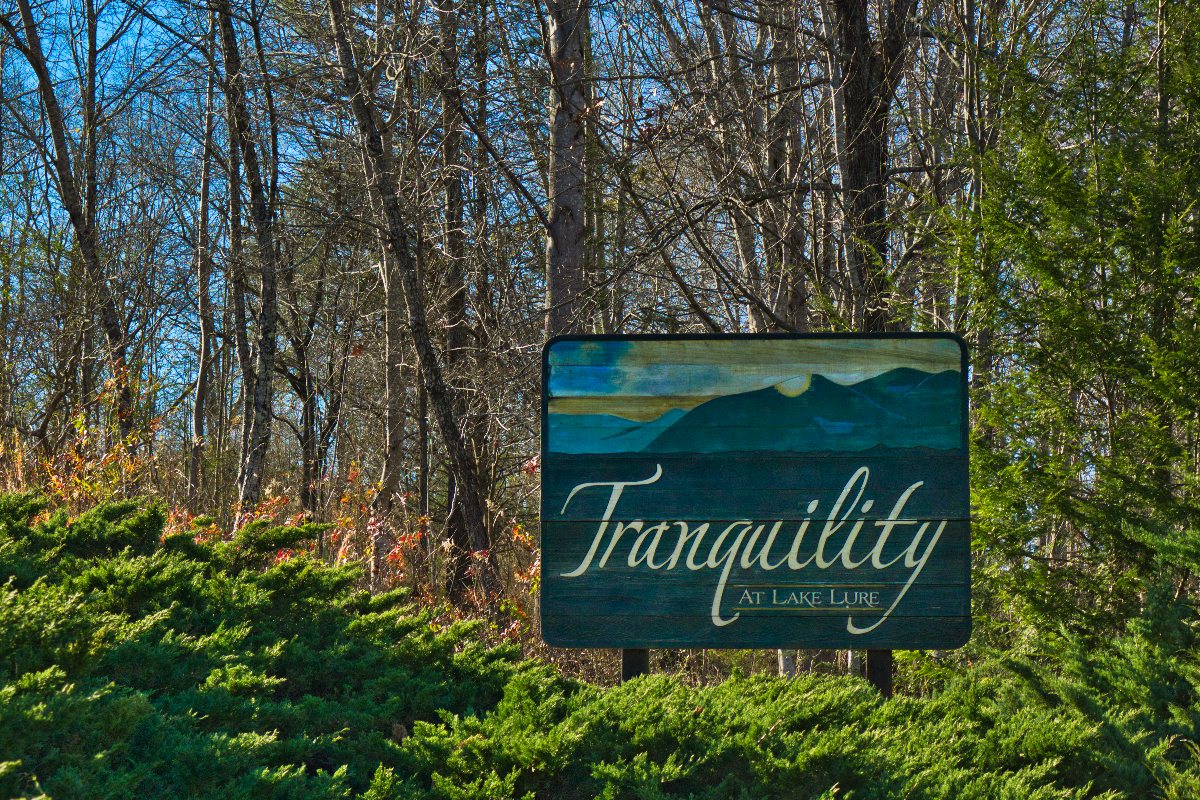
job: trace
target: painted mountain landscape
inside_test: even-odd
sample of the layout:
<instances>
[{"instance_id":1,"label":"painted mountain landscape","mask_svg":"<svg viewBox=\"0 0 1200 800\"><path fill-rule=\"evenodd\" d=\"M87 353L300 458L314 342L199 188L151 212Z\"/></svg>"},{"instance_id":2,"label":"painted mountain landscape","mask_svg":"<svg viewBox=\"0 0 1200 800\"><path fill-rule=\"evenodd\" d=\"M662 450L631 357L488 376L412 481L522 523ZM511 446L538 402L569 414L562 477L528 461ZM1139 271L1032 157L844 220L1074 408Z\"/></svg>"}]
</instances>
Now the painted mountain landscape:
<instances>
[{"instance_id":1,"label":"painted mountain landscape","mask_svg":"<svg viewBox=\"0 0 1200 800\"><path fill-rule=\"evenodd\" d=\"M880 446L895 448L922 447L946 450L962 446L960 399L956 391L960 372L949 370L933 374L902 367L851 385L841 385L818 374L810 377L798 392L782 385L717 397L689 410L671 409L650 422L633 421L616 414L550 414L550 447L554 452L581 453L777 452L858 451Z\"/></svg>"},{"instance_id":2,"label":"painted mountain landscape","mask_svg":"<svg viewBox=\"0 0 1200 800\"><path fill-rule=\"evenodd\" d=\"M853 452L879 447L954 450L963 447L962 426L960 351L952 340L935 339L919 341L918 351L923 357L908 365L880 370L879 365L895 365L895 349L861 341L838 342L838 358L832 359L806 340L779 340L772 352L757 347L728 361L721 342L707 342L708 365L695 341L648 341L630 349L629 342L588 342L593 347L567 347L551 374L547 429L547 451L568 454L768 453ZM659 361L654 367L646 363L649 357Z\"/></svg>"}]
</instances>

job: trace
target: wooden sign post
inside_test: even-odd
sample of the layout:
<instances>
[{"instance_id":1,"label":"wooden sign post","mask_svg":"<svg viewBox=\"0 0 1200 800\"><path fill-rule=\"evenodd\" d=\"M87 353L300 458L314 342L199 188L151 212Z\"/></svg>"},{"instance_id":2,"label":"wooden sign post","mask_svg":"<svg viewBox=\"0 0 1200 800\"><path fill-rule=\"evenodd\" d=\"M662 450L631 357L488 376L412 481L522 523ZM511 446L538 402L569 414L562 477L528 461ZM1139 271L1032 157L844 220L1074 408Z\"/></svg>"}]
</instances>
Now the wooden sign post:
<instances>
[{"instance_id":1,"label":"wooden sign post","mask_svg":"<svg viewBox=\"0 0 1200 800\"><path fill-rule=\"evenodd\" d=\"M965 644L970 634L970 559L965 346L958 337L945 334L666 336L570 336L551 339L544 351L541 616L544 639L554 646L626 648L622 673L645 670L645 647L868 649L867 671L881 691L891 686L891 649L950 648Z\"/></svg>"}]
</instances>

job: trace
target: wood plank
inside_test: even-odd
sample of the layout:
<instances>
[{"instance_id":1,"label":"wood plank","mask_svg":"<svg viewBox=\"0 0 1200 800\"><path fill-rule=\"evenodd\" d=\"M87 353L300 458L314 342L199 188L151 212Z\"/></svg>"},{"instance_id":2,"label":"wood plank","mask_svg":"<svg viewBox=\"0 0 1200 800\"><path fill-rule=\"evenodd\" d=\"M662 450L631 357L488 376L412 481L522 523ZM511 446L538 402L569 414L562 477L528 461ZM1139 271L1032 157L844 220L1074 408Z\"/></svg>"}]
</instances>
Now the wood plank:
<instances>
[{"instance_id":1,"label":"wood plank","mask_svg":"<svg viewBox=\"0 0 1200 800\"><path fill-rule=\"evenodd\" d=\"M664 393L654 390L657 384L655 376L670 371L672 380L671 396L713 397L711 390L714 367L704 364L657 364L652 374L642 367L599 365L555 365L552 370L547 397L554 398L580 396L656 396ZM764 362L723 363L718 369L728 378L742 378L746 382L739 387L746 391L784 384L785 389L793 386L798 390L804 387L807 379L820 371L811 362ZM948 372L958 373L959 364L953 363L912 370L913 385L922 379ZM641 391L596 394L596 387L606 385L642 387ZM851 385L857 376L853 372L837 373L833 382L843 386Z\"/></svg>"},{"instance_id":2,"label":"wood plank","mask_svg":"<svg viewBox=\"0 0 1200 800\"><path fill-rule=\"evenodd\" d=\"M950 649L964 645L971 634L970 617L906 617L868 634L854 635L847 632L844 617L829 616L783 619L776 617L758 617L741 619L732 626L714 628L708 620L690 616L559 615L542 613L543 637L549 645L560 647L685 648L793 648Z\"/></svg>"},{"instance_id":3,"label":"wood plank","mask_svg":"<svg viewBox=\"0 0 1200 800\"><path fill-rule=\"evenodd\" d=\"M959 337L942 333L878 337L854 335L726 336L625 337L606 339L599 337L567 337L548 344L542 357L552 366L591 365L624 347L626 342L635 342L654 363L695 364L762 362L778 361L811 365L815 372L833 365L853 363L864 349L863 341L869 339L873 356L886 358L903 365L923 365L933 368L966 363L965 347ZM584 344L591 354L585 354L579 344Z\"/></svg>"}]
</instances>

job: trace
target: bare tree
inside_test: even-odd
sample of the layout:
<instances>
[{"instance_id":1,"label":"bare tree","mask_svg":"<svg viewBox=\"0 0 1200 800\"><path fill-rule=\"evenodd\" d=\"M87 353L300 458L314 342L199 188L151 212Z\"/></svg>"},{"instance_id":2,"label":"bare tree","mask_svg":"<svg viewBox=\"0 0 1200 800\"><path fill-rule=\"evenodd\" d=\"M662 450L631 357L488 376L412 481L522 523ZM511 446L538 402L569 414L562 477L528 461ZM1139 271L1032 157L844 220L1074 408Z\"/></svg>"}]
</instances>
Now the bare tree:
<instances>
[{"instance_id":1,"label":"bare tree","mask_svg":"<svg viewBox=\"0 0 1200 800\"><path fill-rule=\"evenodd\" d=\"M485 504L478 487L478 469L456 409L459 405L454 388L447 384L429 329L423 292L413 253L397 180L398 171L384 118L375 104L374 93L361 68L353 48L349 14L343 0L331 0L329 17L342 83L357 124L362 162L374 208L379 217L387 278L393 280L392 290L403 295L411 339L416 352L422 378L456 478L465 527L474 553L478 558L481 583L486 593L498 591L497 576L490 560L490 545Z\"/></svg>"},{"instance_id":2,"label":"bare tree","mask_svg":"<svg viewBox=\"0 0 1200 800\"><path fill-rule=\"evenodd\" d=\"M83 268L98 297L98 315L106 343L109 370L115 385L117 424L122 438L128 440L135 427L132 377L127 358L127 331L109 282L97 224L99 189L97 170L97 154L103 121L97 99L100 77L98 60L128 25L128 21L119 21L116 32L100 43L98 14L93 0L86 0L84 6L85 54L79 81L82 88L81 114L77 125L72 124L63 108L43 47L38 21L28 0L17 0L21 29L0 13L0 24L12 45L22 54L36 77L38 93L50 132L50 146L43 151L43 158L52 166L59 197L70 218ZM31 139L40 143L44 141L27 120L21 120ZM79 140L73 143L69 133L76 129L80 131ZM78 163L72 153L79 153Z\"/></svg>"},{"instance_id":3,"label":"bare tree","mask_svg":"<svg viewBox=\"0 0 1200 800\"><path fill-rule=\"evenodd\" d=\"M244 169L256 242L256 253L260 276L260 306L258 316L257 358L254 367L253 394L253 414L246 439L246 450L239 475L239 505L244 512L260 501L273 417L273 381L277 343L276 329L278 318L277 282L279 267L279 255L274 208L268 196L250 115L247 89L232 11L227 0L215 0L214 7L217 16L224 61L223 87L229 112L230 130Z\"/></svg>"}]
</instances>

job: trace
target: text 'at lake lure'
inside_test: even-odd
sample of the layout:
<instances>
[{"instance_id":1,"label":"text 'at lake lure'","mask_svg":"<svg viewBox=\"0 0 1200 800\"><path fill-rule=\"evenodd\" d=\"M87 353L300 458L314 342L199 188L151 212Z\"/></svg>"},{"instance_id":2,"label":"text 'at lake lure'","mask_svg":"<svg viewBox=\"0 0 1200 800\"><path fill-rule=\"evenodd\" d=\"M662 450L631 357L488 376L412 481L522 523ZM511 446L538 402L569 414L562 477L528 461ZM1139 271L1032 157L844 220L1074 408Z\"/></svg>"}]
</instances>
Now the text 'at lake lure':
<instances>
[{"instance_id":1,"label":"text 'at lake lure'","mask_svg":"<svg viewBox=\"0 0 1200 800\"><path fill-rule=\"evenodd\" d=\"M969 518L965 351L957 336L911 334L864 336L721 336L563 337L549 343L544 352L542 543L542 623L545 640L552 645L590 647L786 647L947 648L964 644L970 632Z\"/></svg>"}]
</instances>

